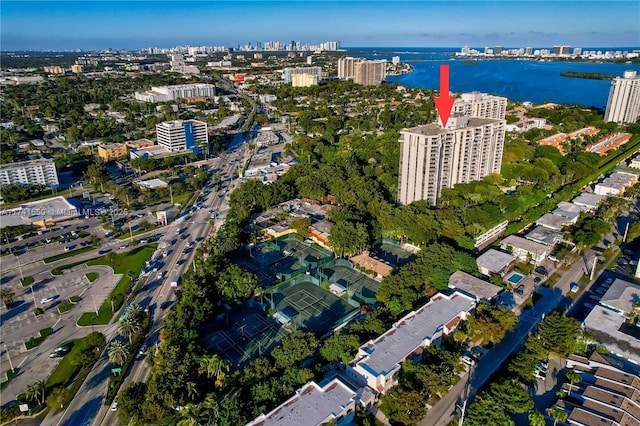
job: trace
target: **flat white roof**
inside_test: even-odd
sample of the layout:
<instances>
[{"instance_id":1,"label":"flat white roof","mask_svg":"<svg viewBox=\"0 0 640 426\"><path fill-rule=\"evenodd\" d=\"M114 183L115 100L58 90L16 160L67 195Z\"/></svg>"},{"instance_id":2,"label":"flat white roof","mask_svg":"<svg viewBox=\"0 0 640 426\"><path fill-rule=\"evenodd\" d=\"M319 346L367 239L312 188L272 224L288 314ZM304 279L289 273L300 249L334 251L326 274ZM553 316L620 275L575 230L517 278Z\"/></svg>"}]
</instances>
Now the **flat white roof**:
<instances>
[{"instance_id":1,"label":"flat white roof","mask_svg":"<svg viewBox=\"0 0 640 426\"><path fill-rule=\"evenodd\" d=\"M490 299L497 295L502 289L502 288L483 280L461 271L455 271L449 279L449 288L456 288L468 294L475 296L477 300Z\"/></svg>"},{"instance_id":2,"label":"flat white roof","mask_svg":"<svg viewBox=\"0 0 640 426\"><path fill-rule=\"evenodd\" d=\"M336 378L322 387L312 381L300 388L294 396L266 415L261 415L246 426L317 426L323 422L339 415L356 398L356 393Z\"/></svg>"},{"instance_id":3,"label":"flat white roof","mask_svg":"<svg viewBox=\"0 0 640 426\"><path fill-rule=\"evenodd\" d=\"M502 240L502 245L510 246L518 249L526 251L529 253L537 255L541 255L548 252L549 247L539 243L514 235L510 235Z\"/></svg>"},{"instance_id":4,"label":"flat white roof","mask_svg":"<svg viewBox=\"0 0 640 426\"><path fill-rule=\"evenodd\" d=\"M607 305L615 309L618 309L626 314L632 313L634 303L640 302L640 286L621 279L615 279L610 287L602 297L600 303L603 305Z\"/></svg>"},{"instance_id":5,"label":"flat white roof","mask_svg":"<svg viewBox=\"0 0 640 426\"><path fill-rule=\"evenodd\" d=\"M571 220L566 217L561 216L553 213L546 213L536 221L536 224L546 227L551 229L560 231L563 227L571 224Z\"/></svg>"},{"instance_id":6,"label":"flat white roof","mask_svg":"<svg viewBox=\"0 0 640 426\"><path fill-rule=\"evenodd\" d=\"M572 203L579 205L583 205L591 207L596 208L599 202L606 197L596 194L583 192L572 200Z\"/></svg>"},{"instance_id":7,"label":"flat white roof","mask_svg":"<svg viewBox=\"0 0 640 426\"><path fill-rule=\"evenodd\" d=\"M78 216L77 208L71 204L62 196L58 196L37 201L22 204L20 207L9 209L0 210L0 228L10 226L30 225L35 222L47 219L54 222L69 220Z\"/></svg>"},{"instance_id":8,"label":"flat white roof","mask_svg":"<svg viewBox=\"0 0 640 426\"><path fill-rule=\"evenodd\" d=\"M477 258L476 261L478 268L485 268L492 272L497 273L501 272L503 269L516 259L512 254L500 251L493 249L489 249L484 253Z\"/></svg>"},{"instance_id":9,"label":"flat white roof","mask_svg":"<svg viewBox=\"0 0 640 426\"><path fill-rule=\"evenodd\" d=\"M470 297L455 291L451 296L440 294L435 295L428 303L416 311L411 312L396 323L392 328L376 339L364 345L359 348L369 354L356 363L376 376L390 372L412 352L426 340L430 340L443 326L463 312L469 312L475 305L475 301Z\"/></svg>"},{"instance_id":10,"label":"flat white roof","mask_svg":"<svg viewBox=\"0 0 640 426\"><path fill-rule=\"evenodd\" d=\"M584 327L594 335L596 340L607 347L610 351L635 363L640 365L640 340L630 334L622 332L625 330L625 317L605 307L598 305L593 308L591 312L584 321Z\"/></svg>"}]
</instances>

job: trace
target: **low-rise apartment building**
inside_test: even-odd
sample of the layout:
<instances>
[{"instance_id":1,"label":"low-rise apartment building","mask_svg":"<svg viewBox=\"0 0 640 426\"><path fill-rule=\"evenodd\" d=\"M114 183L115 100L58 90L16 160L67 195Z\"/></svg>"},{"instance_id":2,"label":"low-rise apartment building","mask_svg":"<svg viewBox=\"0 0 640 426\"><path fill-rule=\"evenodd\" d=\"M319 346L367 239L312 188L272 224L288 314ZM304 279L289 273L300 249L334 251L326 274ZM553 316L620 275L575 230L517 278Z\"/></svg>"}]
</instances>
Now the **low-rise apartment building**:
<instances>
[{"instance_id":1,"label":"low-rise apartment building","mask_svg":"<svg viewBox=\"0 0 640 426\"><path fill-rule=\"evenodd\" d=\"M626 190L638 182L638 175L621 172L615 172L606 178L601 182L595 185L594 192L599 195L606 196L622 196Z\"/></svg>"},{"instance_id":2,"label":"low-rise apartment building","mask_svg":"<svg viewBox=\"0 0 640 426\"><path fill-rule=\"evenodd\" d=\"M18 162L0 165L0 187L6 185L12 184L27 185L34 185L39 184L49 188L58 186L59 182L55 162L51 159L39 159L37 160Z\"/></svg>"}]
</instances>

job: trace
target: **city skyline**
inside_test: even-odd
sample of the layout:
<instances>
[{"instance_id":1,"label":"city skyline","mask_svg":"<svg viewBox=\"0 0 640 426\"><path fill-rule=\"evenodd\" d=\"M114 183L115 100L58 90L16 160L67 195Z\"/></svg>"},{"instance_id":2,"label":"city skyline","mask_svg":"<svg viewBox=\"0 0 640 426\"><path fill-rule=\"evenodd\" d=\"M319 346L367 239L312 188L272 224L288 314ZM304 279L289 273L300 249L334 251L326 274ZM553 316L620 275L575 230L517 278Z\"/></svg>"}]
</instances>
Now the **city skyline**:
<instances>
[{"instance_id":1,"label":"city skyline","mask_svg":"<svg viewBox=\"0 0 640 426\"><path fill-rule=\"evenodd\" d=\"M234 46L271 40L287 42L294 40L314 44L328 40L340 40L342 46L381 47L401 46L410 47L447 47L493 45L523 45L546 46L560 44L596 47L636 46L640 38L640 27L637 20L640 3L615 1L554 3L543 1L500 2L471 2L457 1L428 3L406 2L340 2L324 1L308 2L286 1L238 2L57 2L5 1L2 8L1 25L2 50L134 49L183 45L215 45Z\"/></svg>"}]
</instances>

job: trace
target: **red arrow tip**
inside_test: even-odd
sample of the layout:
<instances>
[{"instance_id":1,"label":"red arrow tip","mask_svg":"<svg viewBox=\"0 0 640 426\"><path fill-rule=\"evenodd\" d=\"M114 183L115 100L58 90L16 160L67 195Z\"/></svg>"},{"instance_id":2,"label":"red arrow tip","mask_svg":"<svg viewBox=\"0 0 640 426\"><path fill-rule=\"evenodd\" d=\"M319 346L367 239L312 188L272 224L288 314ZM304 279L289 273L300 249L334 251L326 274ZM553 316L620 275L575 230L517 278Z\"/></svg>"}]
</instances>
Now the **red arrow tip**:
<instances>
[{"instance_id":1,"label":"red arrow tip","mask_svg":"<svg viewBox=\"0 0 640 426\"><path fill-rule=\"evenodd\" d=\"M447 122L450 116L453 106L455 102L455 98L452 98L447 95L445 96L441 96L434 98L435 105L438 111L438 114L443 127L446 128Z\"/></svg>"}]
</instances>

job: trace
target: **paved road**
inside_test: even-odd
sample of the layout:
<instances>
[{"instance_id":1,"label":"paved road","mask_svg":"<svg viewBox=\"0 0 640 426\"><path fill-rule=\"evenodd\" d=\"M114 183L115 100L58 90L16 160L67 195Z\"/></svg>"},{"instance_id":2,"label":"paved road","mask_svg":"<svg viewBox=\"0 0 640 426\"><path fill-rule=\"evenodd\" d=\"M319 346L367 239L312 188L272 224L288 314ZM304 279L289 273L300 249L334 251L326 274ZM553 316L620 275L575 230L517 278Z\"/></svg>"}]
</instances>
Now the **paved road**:
<instances>
[{"instance_id":1,"label":"paved road","mask_svg":"<svg viewBox=\"0 0 640 426\"><path fill-rule=\"evenodd\" d=\"M158 340L160 330L164 325L164 316L169 311L160 307L165 303L173 300L174 294L170 287L171 276L182 275L189 267L197 248L195 244L187 254L183 252L188 241L196 243L205 239L209 233L211 214L208 210L212 209L216 212L215 222L216 228L223 223L228 212L228 194L239 184L238 180L227 179L221 183L222 188L219 192L211 191L208 196L201 196L195 204L204 206L182 216L161 230L163 235L160 241L158 251L151 257L164 263L158 270L150 272L144 279L144 290L135 295L134 302L149 306L153 306L151 328L145 341L150 351ZM65 425L72 426L84 424L93 424L114 425L119 424L115 413L103 405L103 401L111 366L105 351L79 390L76 396L63 413L55 416L50 415L44 420L43 425ZM232 169L243 164L247 145L241 145L241 140L237 139L240 143L230 146L227 152L211 162L211 168L218 169L232 179ZM146 381L150 370L143 356L137 355L126 376L123 386L133 381ZM116 336L115 326L111 326L105 331L108 342ZM158 272L165 272L163 279L158 279ZM233 165L230 160L236 157L240 159ZM179 229L184 229L179 235L175 232ZM170 250L169 254L164 258L163 253ZM209 184L205 191L214 185ZM135 238L144 238L143 234Z\"/></svg>"},{"instance_id":2,"label":"paved road","mask_svg":"<svg viewBox=\"0 0 640 426\"><path fill-rule=\"evenodd\" d=\"M546 314L558 307L566 308L572 301L566 295L569 291L571 283L578 281L585 271L585 264L591 264L595 255L594 251L590 250L585 253L583 261L574 263L570 269L565 272L554 288L550 289L542 287L538 290L543 297L531 309L523 311L516 326L505 336L503 340L484 356L471 371L466 375L437 403L428 412L425 418L419 425L424 426L436 426L447 425L456 411L456 404L462 405L463 401L468 398L472 398L482 386L500 367L511 354L518 351L522 348L529 333L535 330Z\"/></svg>"}]
</instances>

